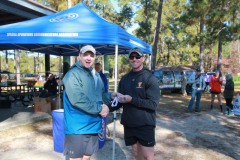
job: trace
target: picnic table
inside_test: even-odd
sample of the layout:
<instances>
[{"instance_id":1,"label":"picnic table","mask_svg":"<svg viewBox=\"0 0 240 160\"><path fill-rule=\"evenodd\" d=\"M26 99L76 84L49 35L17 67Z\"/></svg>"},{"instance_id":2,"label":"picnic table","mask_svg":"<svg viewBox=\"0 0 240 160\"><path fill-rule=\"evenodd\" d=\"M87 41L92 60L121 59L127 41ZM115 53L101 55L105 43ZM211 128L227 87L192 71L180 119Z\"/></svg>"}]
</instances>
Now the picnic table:
<instances>
[{"instance_id":1,"label":"picnic table","mask_svg":"<svg viewBox=\"0 0 240 160\"><path fill-rule=\"evenodd\" d=\"M19 101L21 101L24 106L28 106L31 101L33 101L33 97L36 96L38 97L44 89L44 81L33 80L29 80L27 83L19 84L13 83L9 83L3 84L5 85L0 84L0 98L3 98L12 102ZM60 95L60 100L62 97L62 93L64 89L63 85L60 85L60 92L57 94Z\"/></svg>"},{"instance_id":2,"label":"picnic table","mask_svg":"<svg viewBox=\"0 0 240 160\"><path fill-rule=\"evenodd\" d=\"M32 99L35 95L39 95L41 90L42 87L43 89L43 86L30 86L27 84L8 84L6 85L0 85L0 95L1 97L5 97L6 100L10 100L11 102L20 101L21 101L24 106L28 106L29 102L33 100Z\"/></svg>"}]
</instances>

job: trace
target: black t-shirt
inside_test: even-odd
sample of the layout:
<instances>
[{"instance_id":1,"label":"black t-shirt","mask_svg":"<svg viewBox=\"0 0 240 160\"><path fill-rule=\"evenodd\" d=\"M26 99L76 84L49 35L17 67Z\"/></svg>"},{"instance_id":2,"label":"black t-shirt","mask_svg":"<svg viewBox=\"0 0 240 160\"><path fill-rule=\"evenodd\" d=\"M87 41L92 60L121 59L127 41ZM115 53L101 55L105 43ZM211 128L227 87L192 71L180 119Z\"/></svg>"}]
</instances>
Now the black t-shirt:
<instances>
[{"instance_id":1,"label":"black t-shirt","mask_svg":"<svg viewBox=\"0 0 240 160\"><path fill-rule=\"evenodd\" d=\"M123 106L123 111L121 121L122 124L131 127L135 127L148 125L155 126L156 124L156 110L159 105L160 95L160 91L158 82L156 78L149 70L145 69L142 70L138 72L130 72L124 76L122 78L119 83L119 92L125 95L129 95L133 98L132 99L131 103L122 104Z\"/></svg>"}]
</instances>

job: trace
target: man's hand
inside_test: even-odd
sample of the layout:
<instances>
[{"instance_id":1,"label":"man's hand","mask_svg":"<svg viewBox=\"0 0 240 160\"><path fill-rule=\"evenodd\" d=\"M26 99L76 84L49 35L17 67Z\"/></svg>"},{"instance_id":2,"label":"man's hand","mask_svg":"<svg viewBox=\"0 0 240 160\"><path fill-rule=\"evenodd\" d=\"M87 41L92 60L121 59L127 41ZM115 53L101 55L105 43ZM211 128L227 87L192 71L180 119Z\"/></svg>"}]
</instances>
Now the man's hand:
<instances>
[{"instance_id":1,"label":"man's hand","mask_svg":"<svg viewBox=\"0 0 240 160\"><path fill-rule=\"evenodd\" d=\"M124 96L120 93L116 92L112 92L111 94L111 98L114 99L115 97L119 97L118 98L122 96Z\"/></svg>"},{"instance_id":2,"label":"man's hand","mask_svg":"<svg viewBox=\"0 0 240 160\"><path fill-rule=\"evenodd\" d=\"M123 95L119 97L119 102L122 103L130 103L132 101L132 97L128 95Z\"/></svg>"},{"instance_id":3,"label":"man's hand","mask_svg":"<svg viewBox=\"0 0 240 160\"><path fill-rule=\"evenodd\" d=\"M102 109L100 113L99 113L102 117L106 117L108 115L109 111L109 109L107 105L103 104L102 105Z\"/></svg>"},{"instance_id":4,"label":"man's hand","mask_svg":"<svg viewBox=\"0 0 240 160\"><path fill-rule=\"evenodd\" d=\"M117 92L112 92L111 95L111 99L113 99L117 96Z\"/></svg>"}]
</instances>

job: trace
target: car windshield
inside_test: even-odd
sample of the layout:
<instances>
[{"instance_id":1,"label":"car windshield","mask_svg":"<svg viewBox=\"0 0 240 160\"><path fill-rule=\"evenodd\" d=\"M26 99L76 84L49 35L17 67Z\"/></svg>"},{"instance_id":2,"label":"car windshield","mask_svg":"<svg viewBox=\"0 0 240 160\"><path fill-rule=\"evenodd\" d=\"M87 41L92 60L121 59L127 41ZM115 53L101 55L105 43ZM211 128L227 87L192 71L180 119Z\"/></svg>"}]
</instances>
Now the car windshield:
<instances>
[{"instance_id":1,"label":"car windshield","mask_svg":"<svg viewBox=\"0 0 240 160\"><path fill-rule=\"evenodd\" d=\"M182 73L179 71L175 71L174 73L177 80L181 80L182 78Z\"/></svg>"},{"instance_id":2,"label":"car windshield","mask_svg":"<svg viewBox=\"0 0 240 160\"><path fill-rule=\"evenodd\" d=\"M173 75L171 71L164 71L163 74L163 78L169 78L169 79L173 78Z\"/></svg>"},{"instance_id":3,"label":"car windshield","mask_svg":"<svg viewBox=\"0 0 240 160\"><path fill-rule=\"evenodd\" d=\"M162 71L156 71L153 73L155 77L160 78L164 77L163 76L163 75Z\"/></svg>"},{"instance_id":4,"label":"car windshield","mask_svg":"<svg viewBox=\"0 0 240 160\"><path fill-rule=\"evenodd\" d=\"M195 72L193 71L186 71L186 74L187 78L192 77L190 76L195 75Z\"/></svg>"}]
</instances>

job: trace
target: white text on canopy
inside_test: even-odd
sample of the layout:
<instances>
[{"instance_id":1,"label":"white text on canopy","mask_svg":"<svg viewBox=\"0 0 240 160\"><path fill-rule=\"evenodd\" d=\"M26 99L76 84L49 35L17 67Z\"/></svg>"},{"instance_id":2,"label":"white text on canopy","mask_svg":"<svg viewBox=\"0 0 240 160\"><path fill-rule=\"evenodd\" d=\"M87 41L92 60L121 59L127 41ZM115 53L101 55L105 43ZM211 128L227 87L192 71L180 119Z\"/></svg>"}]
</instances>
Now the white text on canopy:
<instances>
[{"instance_id":1,"label":"white text on canopy","mask_svg":"<svg viewBox=\"0 0 240 160\"><path fill-rule=\"evenodd\" d=\"M35 36L44 37L78 37L78 33L73 32L73 33L64 32L58 33L29 33L25 32L23 33L7 33L7 36L11 36L24 37L37 37Z\"/></svg>"}]
</instances>

